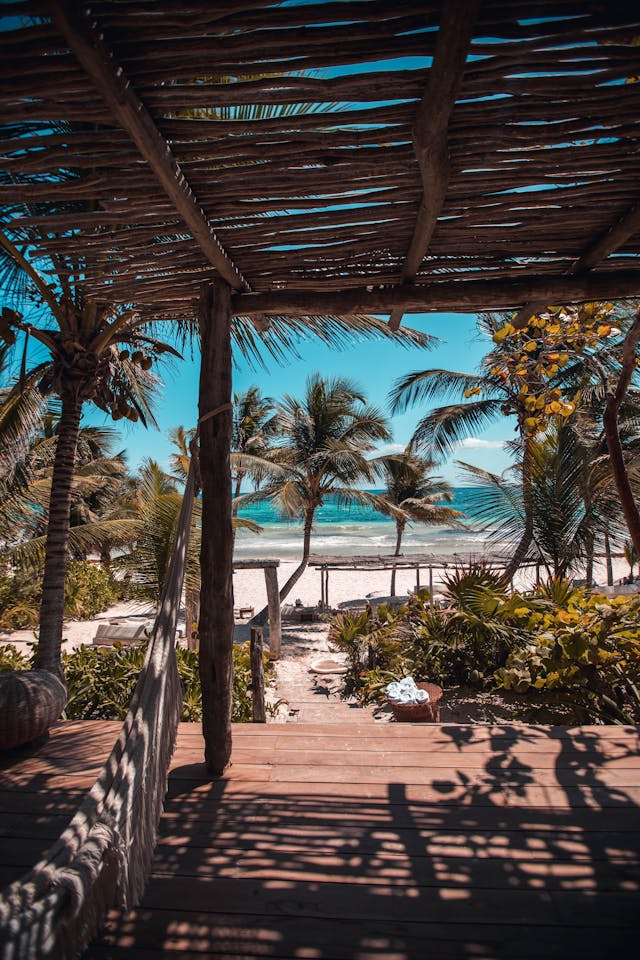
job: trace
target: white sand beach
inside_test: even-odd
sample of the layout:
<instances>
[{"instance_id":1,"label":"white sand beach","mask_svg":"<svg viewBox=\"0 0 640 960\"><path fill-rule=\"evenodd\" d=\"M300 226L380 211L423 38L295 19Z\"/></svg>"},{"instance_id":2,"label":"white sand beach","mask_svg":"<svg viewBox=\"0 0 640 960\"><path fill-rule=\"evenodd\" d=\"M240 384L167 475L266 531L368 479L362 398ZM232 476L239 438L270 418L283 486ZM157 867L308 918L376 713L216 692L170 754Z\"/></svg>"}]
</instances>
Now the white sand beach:
<instances>
[{"instance_id":1,"label":"white sand beach","mask_svg":"<svg viewBox=\"0 0 640 960\"><path fill-rule=\"evenodd\" d=\"M90 621L66 620L64 626L64 649L68 651L80 645L92 643L98 625L115 620L127 623L152 623L154 611L150 604L127 602L116 604ZM329 603L334 608L344 601L364 598L374 592L388 594L390 585L390 571L341 571L330 572L329 587ZM252 607L256 613L266 605L266 591L263 571L259 569L238 570L234 575L234 607ZM316 606L320 599L320 572L308 568L295 586L285 602L293 604L298 598L304 606ZM0 643L12 643L25 652L34 641L34 630L0 631ZM405 595L416 585L415 569L397 571L396 594ZM281 588L297 566L297 562L286 559L278 567L278 578ZM625 561L617 557L613 562L615 583L630 572ZM528 570L518 575L515 582L516 588L526 588L532 584L532 571ZM598 584L606 584L606 569L602 563L595 566L595 579ZM434 573L434 593L442 589L441 572ZM428 574L422 570L421 582L424 587L428 586ZM183 618L178 625L179 629L186 630Z\"/></svg>"}]
</instances>

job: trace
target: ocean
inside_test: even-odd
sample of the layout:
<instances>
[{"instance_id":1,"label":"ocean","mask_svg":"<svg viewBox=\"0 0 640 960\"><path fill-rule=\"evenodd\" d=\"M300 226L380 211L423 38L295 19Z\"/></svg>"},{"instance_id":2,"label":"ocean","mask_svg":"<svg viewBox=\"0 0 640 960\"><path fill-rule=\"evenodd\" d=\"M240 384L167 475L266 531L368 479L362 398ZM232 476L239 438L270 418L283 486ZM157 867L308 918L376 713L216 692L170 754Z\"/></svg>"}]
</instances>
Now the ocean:
<instances>
[{"instance_id":1,"label":"ocean","mask_svg":"<svg viewBox=\"0 0 640 960\"><path fill-rule=\"evenodd\" d=\"M391 554L395 551L396 530L393 521L367 506L343 507L329 499L317 512L311 543L312 553L321 555L358 556L373 554ZM302 547L302 523L282 519L268 502L247 505L239 514L256 522L264 529L257 535L246 530L239 530L236 536L235 555L238 559L276 557L283 560L300 558ZM487 542L488 531L482 531L470 521L465 521L465 529L458 529L447 526L434 526L416 523L406 527L401 547L403 554L412 553L458 554L462 556L482 552ZM459 487L454 489L454 500L450 505L464 513L472 494L471 488Z\"/></svg>"}]
</instances>

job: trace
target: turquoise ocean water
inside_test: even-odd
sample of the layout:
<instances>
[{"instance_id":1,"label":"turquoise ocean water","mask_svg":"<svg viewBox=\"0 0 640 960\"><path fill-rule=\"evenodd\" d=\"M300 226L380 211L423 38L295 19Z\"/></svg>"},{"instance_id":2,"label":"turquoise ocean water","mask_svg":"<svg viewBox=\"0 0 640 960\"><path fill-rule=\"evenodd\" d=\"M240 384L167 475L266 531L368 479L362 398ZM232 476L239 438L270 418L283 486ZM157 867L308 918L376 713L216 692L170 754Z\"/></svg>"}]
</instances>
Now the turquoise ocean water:
<instances>
[{"instance_id":1,"label":"turquoise ocean water","mask_svg":"<svg viewBox=\"0 0 640 960\"><path fill-rule=\"evenodd\" d=\"M344 556L394 553L396 535L394 522L369 507L357 506L346 508L329 501L318 510L312 538L312 553ZM268 502L253 504L242 509L240 515L250 518L263 528L262 533L257 535L243 530L237 532L235 553L236 557L277 557L284 560L299 558L302 548L302 525L281 518ZM402 546L402 553L468 554L481 552L489 535L467 520L464 530L443 526L411 525L405 529ZM455 497L451 506L463 512L469 504L472 494L469 488L455 488Z\"/></svg>"}]
</instances>

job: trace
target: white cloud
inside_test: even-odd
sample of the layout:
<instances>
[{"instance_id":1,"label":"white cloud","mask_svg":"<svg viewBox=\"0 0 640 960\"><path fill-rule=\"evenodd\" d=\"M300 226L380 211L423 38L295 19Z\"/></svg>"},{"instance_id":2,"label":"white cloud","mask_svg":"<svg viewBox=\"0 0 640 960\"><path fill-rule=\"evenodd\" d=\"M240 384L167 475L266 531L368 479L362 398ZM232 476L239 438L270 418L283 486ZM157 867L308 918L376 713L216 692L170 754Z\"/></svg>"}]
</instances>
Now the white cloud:
<instances>
[{"instance_id":1,"label":"white cloud","mask_svg":"<svg viewBox=\"0 0 640 960\"><path fill-rule=\"evenodd\" d=\"M472 449L503 449L505 445L506 441L502 440L487 440L475 437L472 437L464 439L457 444L457 448Z\"/></svg>"},{"instance_id":2,"label":"white cloud","mask_svg":"<svg viewBox=\"0 0 640 960\"><path fill-rule=\"evenodd\" d=\"M375 450L374 456L383 456L392 454L401 453L405 450L405 445L398 443L388 443L382 445Z\"/></svg>"}]
</instances>

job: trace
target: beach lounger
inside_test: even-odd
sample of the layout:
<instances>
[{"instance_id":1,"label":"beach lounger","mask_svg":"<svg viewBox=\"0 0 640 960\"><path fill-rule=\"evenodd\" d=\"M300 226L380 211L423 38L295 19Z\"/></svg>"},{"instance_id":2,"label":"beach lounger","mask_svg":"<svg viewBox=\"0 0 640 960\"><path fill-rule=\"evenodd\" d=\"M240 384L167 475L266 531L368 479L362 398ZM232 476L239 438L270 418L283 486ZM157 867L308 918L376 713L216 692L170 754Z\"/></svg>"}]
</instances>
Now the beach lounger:
<instances>
[{"instance_id":1,"label":"beach lounger","mask_svg":"<svg viewBox=\"0 0 640 960\"><path fill-rule=\"evenodd\" d=\"M92 641L93 645L102 646L113 646L116 641L125 646L128 646L142 642L147 638L150 625L146 623L120 624L105 623L99 625Z\"/></svg>"}]
</instances>

